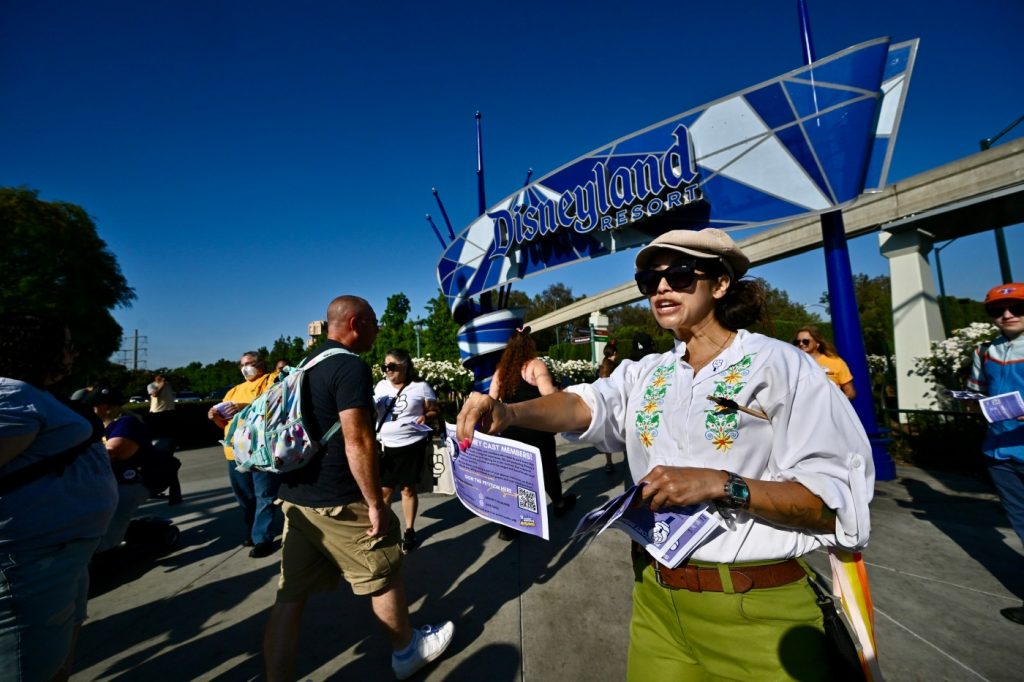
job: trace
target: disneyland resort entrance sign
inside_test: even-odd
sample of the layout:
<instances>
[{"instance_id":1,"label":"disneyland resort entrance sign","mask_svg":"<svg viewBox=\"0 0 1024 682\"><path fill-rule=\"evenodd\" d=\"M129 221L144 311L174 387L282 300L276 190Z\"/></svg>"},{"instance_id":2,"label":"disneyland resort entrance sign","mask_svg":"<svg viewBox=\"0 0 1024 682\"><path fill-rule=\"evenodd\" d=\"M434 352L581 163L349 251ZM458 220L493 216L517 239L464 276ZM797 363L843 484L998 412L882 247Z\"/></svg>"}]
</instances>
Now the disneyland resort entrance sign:
<instances>
[{"instance_id":1,"label":"disneyland resort entrance sign","mask_svg":"<svg viewBox=\"0 0 1024 682\"><path fill-rule=\"evenodd\" d=\"M770 225L802 215L837 210L864 192L884 188L918 41L895 44L884 38L857 45L784 75L642 129L576 159L503 199L470 224L445 250L438 266L438 280L452 310L466 310L471 297L549 269L643 245L668 229L716 227L728 230ZM473 355L474 340L488 346L500 339L462 338L464 355Z\"/></svg>"}]
</instances>

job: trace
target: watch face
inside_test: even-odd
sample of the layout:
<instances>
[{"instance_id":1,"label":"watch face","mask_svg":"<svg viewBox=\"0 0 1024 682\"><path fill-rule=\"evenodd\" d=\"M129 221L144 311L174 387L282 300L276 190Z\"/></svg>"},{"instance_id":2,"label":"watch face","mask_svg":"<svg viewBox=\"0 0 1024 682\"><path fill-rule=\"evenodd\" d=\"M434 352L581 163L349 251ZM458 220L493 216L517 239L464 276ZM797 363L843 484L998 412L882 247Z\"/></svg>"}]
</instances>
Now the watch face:
<instances>
[{"instance_id":1,"label":"watch face","mask_svg":"<svg viewBox=\"0 0 1024 682\"><path fill-rule=\"evenodd\" d=\"M737 507L745 507L749 501L749 489L745 482L740 477L730 477L726 487L730 505Z\"/></svg>"}]
</instances>

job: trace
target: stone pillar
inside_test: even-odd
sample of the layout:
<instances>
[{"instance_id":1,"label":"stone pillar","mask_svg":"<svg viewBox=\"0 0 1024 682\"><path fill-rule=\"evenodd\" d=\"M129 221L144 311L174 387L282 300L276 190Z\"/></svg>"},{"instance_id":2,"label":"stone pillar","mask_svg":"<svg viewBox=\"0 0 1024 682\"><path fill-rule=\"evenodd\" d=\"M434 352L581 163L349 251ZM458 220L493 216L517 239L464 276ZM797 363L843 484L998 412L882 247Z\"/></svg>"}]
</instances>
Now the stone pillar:
<instances>
[{"instance_id":1,"label":"stone pillar","mask_svg":"<svg viewBox=\"0 0 1024 682\"><path fill-rule=\"evenodd\" d=\"M910 230L892 233L882 230L879 236L881 254L889 260L893 311L898 403L900 409L936 409L932 384L924 378L912 374L915 358L930 355L930 342L945 340L940 310L930 265L927 258L933 244L932 240L917 230Z\"/></svg>"},{"instance_id":2,"label":"stone pillar","mask_svg":"<svg viewBox=\"0 0 1024 682\"><path fill-rule=\"evenodd\" d=\"M599 364L604 358L603 352L607 343L608 335L608 316L598 311L593 311L589 317L589 325L592 342L592 361Z\"/></svg>"}]
</instances>

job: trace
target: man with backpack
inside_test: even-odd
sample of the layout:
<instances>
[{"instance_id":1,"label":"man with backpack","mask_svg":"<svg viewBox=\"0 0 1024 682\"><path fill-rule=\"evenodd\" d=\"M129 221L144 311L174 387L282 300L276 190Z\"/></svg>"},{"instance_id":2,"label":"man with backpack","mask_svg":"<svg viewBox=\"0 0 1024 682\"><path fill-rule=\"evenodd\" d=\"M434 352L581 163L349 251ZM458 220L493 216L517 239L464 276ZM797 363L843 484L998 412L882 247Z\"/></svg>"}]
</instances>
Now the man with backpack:
<instances>
[{"instance_id":1,"label":"man with backpack","mask_svg":"<svg viewBox=\"0 0 1024 682\"><path fill-rule=\"evenodd\" d=\"M279 524L279 517L275 503L281 478L276 474L257 470L237 471L233 449L225 443L224 452L228 462L228 472L232 489L241 508L246 529L246 534L242 544L251 548L248 556L260 559L275 552L274 541ZM228 391L223 401L208 411L208 418L227 433L227 428L233 416L268 390L277 378L277 372L267 373L265 361L254 350L241 355L239 366L245 380Z\"/></svg>"},{"instance_id":2,"label":"man with backpack","mask_svg":"<svg viewBox=\"0 0 1024 682\"><path fill-rule=\"evenodd\" d=\"M1017 391L1024 394L1024 300L1024 283L1010 283L994 287L988 292L984 301L985 309L1001 333L998 338L975 349L971 374L967 383L969 389L991 396ZM1024 417L990 423L982 449L986 458L988 469L1012 526L1024 543ZM1001 609L1002 615L1013 622L1024 624L1024 606Z\"/></svg>"},{"instance_id":3,"label":"man with backpack","mask_svg":"<svg viewBox=\"0 0 1024 682\"><path fill-rule=\"evenodd\" d=\"M327 341L310 354L300 387L304 426L315 443L340 422L340 428L304 467L283 474L279 496L283 501L285 525L278 593L265 630L263 646L268 681L293 680L302 614L308 597L317 592L334 590L343 575L355 594L370 596L372 611L386 631L393 645L392 668L398 680L407 678L445 652L455 630L452 622L412 629L400 569L402 558L398 520L382 496L373 419L373 381L369 366L353 354L370 350L378 332L377 317L365 299L342 295L329 303ZM308 361L332 349L336 354L313 365Z\"/></svg>"}]
</instances>

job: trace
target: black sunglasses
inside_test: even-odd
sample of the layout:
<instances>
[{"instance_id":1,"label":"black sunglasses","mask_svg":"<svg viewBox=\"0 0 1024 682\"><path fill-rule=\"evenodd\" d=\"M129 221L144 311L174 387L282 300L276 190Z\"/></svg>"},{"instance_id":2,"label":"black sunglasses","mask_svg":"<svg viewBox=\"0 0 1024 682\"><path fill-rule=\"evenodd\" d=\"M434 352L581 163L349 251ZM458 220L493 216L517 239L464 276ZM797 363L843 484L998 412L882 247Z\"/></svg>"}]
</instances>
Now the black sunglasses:
<instances>
[{"instance_id":1,"label":"black sunglasses","mask_svg":"<svg viewBox=\"0 0 1024 682\"><path fill-rule=\"evenodd\" d=\"M796 339L793 341L793 345L802 346L808 346L812 343L812 339Z\"/></svg>"},{"instance_id":2,"label":"black sunglasses","mask_svg":"<svg viewBox=\"0 0 1024 682\"><path fill-rule=\"evenodd\" d=\"M711 275L695 273L695 262L684 262L662 270L642 270L635 273L634 277L641 295L650 296L655 294L662 279L665 279L671 289L677 292L686 290L698 279L711 279Z\"/></svg>"},{"instance_id":3,"label":"black sunglasses","mask_svg":"<svg viewBox=\"0 0 1024 682\"><path fill-rule=\"evenodd\" d=\"M986 306L986 311L989 316L993 318L997 318L1002 317L1005 311L1009 310L1012 315L1018 317L1024 316L1024 302L1014 302L1016 303L998 304L993 304Z\"/></svg>"},{"instance_id":4,"label":"black sunglasses","mask_svg":"<svg viewBox=\"0 0 1024 682\"><path fill-rule=\"evenodd\" d=\"M382 368L385 372L392 371L397 371L402 368L403 365L395 363L388 363L383 365L382 364Z\"/></svg>"},{"instance_id":5,"label":"black sunglasses","mask_svg":"<svg viewBox=\"0 0 1024 682\"><path fill-rule=\"evenodd\" d=\"M714 280L716 275L712 274L703 274L693 271L693 263L683 263L661 270L640 270L633 275L633 279L637 281L637 287L644 296L652 296L657 293L657 287L664 280L669 283L669 287L674 291L686 291L698 280Z\"/></svg>"}]
</instances>

